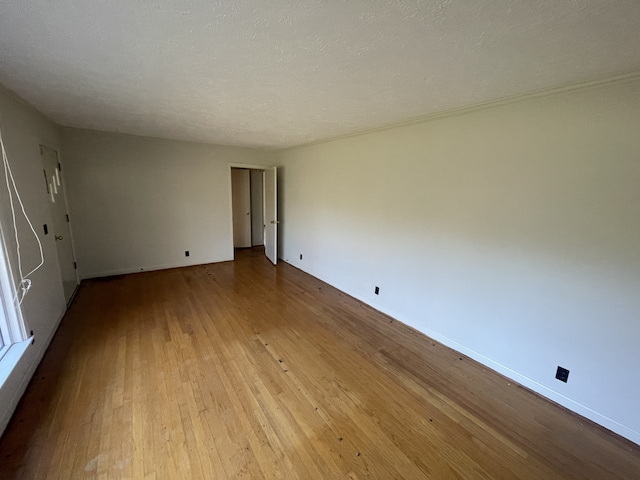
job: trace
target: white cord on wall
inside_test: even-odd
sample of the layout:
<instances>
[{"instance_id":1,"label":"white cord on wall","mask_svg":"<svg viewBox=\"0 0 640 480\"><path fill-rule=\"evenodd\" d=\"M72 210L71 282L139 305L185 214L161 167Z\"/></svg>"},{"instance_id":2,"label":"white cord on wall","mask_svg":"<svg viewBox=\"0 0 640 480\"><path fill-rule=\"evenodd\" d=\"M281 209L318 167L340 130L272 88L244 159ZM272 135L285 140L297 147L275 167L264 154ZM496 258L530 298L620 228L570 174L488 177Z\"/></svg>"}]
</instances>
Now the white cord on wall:
<instances>
[{"instance_id":1,"label":"white cord on wall","mask_svg":"<svg viewBox=\"0 0 640 480\"><path fill-rule=\"evenodd\" d=\"M16 290L16 294L13 299L17 308L21 305L27 293L31 287L32 283L29 277L44 264L44 256L42 244L27 214L23 203L15 182L8 159L0 129L0 145L2 152L2 156L7 190L9 195L13 227L16 244L18 271L20 276L20 282ZM19 239L14 202L14 195L21 208L22 213L34 236L38 244L40 255L40 263L25 275L23 270Z\"/></svg>"}]
</instances>

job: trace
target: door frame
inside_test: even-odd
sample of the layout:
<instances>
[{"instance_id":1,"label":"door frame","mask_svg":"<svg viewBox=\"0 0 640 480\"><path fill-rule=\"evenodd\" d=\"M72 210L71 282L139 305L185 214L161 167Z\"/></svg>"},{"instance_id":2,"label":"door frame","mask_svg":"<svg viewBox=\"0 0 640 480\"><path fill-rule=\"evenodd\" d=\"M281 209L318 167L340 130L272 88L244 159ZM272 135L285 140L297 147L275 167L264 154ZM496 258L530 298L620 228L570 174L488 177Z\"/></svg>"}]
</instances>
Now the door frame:
<instances>
[{"instance_id":1,"label":"door frame","mask_svg":"<svg viewBox=\"0 0 640 480\"><path fill-rule=\"evenodd\" d=\"M232 199L234 252L236 248L250 248L252 245L253 216L251 184L251 174L252 170L246 169L232 168Z\"/></svg>"},{"instance_id":2,"label":"door frame","mask_svg":"<svg viewBox=\"0 0 640 480\"><path fill-rule=\"evenodd\" d=\"M80 283L77 265L77 258L74 237L70 214L69 213L69 203L67 197L67 185L65 179L67 175L63 172L62 165L63 167L62 155L59 147L50 146L42 142L39 145L39 149L43 147L56 151L58 162L60 166L60 180L62 187L64 204L66 213L69 217L68 225L70 245L74 263L76 267L74 270L76 284L74 291L68 301L65 300L67 307L71 304L77 292ZM51 207L50 205L51 201L48 197L47 202L49 210L49 215L51 215L50 211ZM40 149L40 155L42 158L42 152ZM57 255L57 248L56 250L56 257ZM58 259L58 264L60 260Z\"/></svg>"},{"instance_id":3,"label":"door frame","mask_svg":"<svg viewBox=\"0 0 640 480\"><path fill-rule=\"evenodd\" d=\"M235 254L233 232L233 209L232 186L232 182L231 173L233 168L247 169L252 170L259 170L263 171L274 166L272 165L262 165L238 163L228 163L228 188L229 210L229 229L230 235L228 244L229 246L229 255L230 260L235 260Z\"/></svg>"}]
</instances>

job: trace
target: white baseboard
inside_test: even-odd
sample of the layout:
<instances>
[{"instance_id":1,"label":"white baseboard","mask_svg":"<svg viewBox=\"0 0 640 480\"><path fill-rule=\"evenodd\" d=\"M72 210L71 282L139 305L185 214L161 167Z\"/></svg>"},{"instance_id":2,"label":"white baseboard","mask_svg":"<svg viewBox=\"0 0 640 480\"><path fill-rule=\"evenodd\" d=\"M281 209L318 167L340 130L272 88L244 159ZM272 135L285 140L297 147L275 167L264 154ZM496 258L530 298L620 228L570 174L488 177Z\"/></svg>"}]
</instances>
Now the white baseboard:
<instances>
[{"instance_id":1,"label":"white baseboard","mask_svg":"<svg viewBox=\"0 0 640 480\"><path fill-rule=\"evenodd\" d=\"M444 345L475 360L485 366L524 386L546 398L598 424L635 443L640 445L640 433L596 411L539 383L534 380L495 361L459 343L393 311L337 284L331 283L316 275L288 262L285 262L309 274L385 314L409 326Z\"/></svg>"},{"instance_id":2,"label":"white baseboard","mask_svg":"<svg viewBox=\"0 0 640 480\"><path fill-rule=\"evenodd\" d=\"M211 263L218 263L226 261L232 261L233 257L229 258L223 257L225 258L216 258L200 260L192 263L186 263L180 262L146 266L118 269L88 273L82 275L82 279L88 279L130 274L169 269L201 265L205 265Z\"/></svg>"}]
</instances>

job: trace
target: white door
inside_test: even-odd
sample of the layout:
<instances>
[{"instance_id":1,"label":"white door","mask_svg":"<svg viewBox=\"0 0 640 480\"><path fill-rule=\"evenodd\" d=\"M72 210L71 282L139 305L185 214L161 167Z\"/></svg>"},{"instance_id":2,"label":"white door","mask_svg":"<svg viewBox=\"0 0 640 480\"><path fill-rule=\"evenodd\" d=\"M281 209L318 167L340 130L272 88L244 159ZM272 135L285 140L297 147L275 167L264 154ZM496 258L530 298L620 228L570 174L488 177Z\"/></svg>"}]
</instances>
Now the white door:
<instances>
[{"instance_id":1,"label":"white door","mask_svg":"<svg viewBox=\"0 0 640 480\"><path fill-rule=\"evenodd\" d=\"M244 248L251 247L251 201L250 178L250 171L247 169L232 168L231 172L232 178L232 202L233 226L234 248Z\"/></svg>"},{"instance_id":2,"label":"white door","mask_svg":"<svg viewBox=\"0 0 640 480\"><path fill-rule=\"evenodd\" d=\"M277 167L271 167L264 170L264 193L265 245L265 254L275 266L278 258L277 243L278 220L277 213Z\"/></svg>"},{"instance_id":3,"label":"white door","mask_svg":"<svg viewBox=\"0 0 640 480\"><path fill-rule=\"evenodd\" d=\"M56 244L65 298L67 304L72 297L78 284L76 273L76 267L69 227L69 221L62 179L62 174L57 152L49 147L40 146L46 181L46 187L49 198L52 222L49 234L54 236Z\"/></svg>"}]
</instances>

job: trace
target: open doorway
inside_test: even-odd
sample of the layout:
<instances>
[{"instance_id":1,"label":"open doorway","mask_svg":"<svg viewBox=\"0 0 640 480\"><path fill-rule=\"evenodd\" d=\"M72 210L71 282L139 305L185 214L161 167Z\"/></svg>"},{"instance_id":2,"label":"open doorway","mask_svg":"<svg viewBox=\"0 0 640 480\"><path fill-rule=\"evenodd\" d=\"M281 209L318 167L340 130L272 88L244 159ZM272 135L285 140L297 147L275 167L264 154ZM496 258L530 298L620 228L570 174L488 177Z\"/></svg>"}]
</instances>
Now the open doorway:
<instances>
[{"instance_id":1,"label":"open doorway","mask_svg":"<svg viewBox=\"0 0 640 480\"><path fill-rule=\"evenodd\" d=\"M233 167L231 171L232 185L232 207L234 248L246 248L260 246L264 246L264 196L263 192L264 176L263 170Z\"/></svg>"},{"instance_id":2,"label":"open doorway","mask_svg":"<svg viewBox=\"0 0 640 480\"><path fill-rule=\"evenodd\" d=\"M276 167L267 167L243 165L230 165L232 236L232 244L234 248L246 248L260 246L265 246L265 254L275 265L277 261L277 171Z\"/></svg>"}]
</instances>

